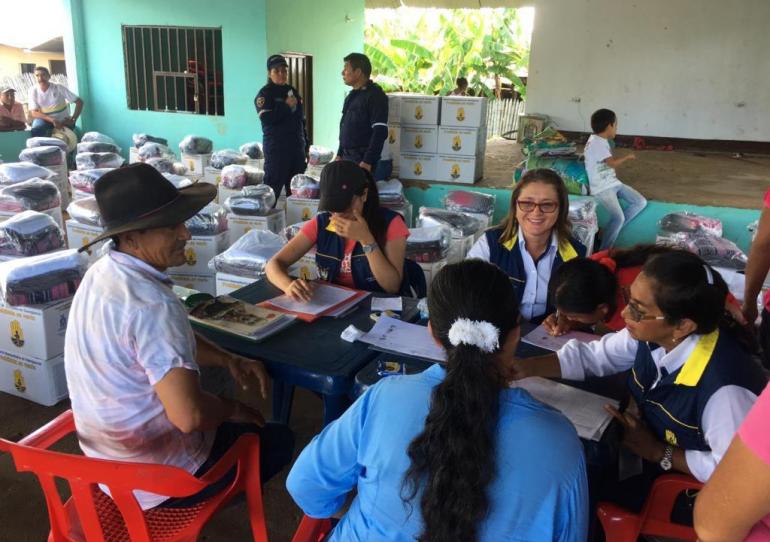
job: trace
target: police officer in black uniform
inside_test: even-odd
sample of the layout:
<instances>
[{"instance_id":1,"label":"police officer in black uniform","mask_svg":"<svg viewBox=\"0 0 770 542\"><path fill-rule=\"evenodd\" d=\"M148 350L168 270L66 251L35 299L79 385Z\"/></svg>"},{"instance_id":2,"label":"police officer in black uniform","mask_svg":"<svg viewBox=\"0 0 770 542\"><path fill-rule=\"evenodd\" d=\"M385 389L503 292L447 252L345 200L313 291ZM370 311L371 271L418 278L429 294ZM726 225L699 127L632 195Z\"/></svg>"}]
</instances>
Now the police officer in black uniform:
<instances>
[{"instance_id":1,"label":"police officer in black uniform","mask_svg":"<svg viewBox=\"0 0 770 542\"><path fill-rule=\"evenodd\" d=\"M343 80L345 84L353 88L344 101L340 130L337 158L352 161L372 174L380 157L384 143L388 135L388 98L380 86L370 80L371 70L371 63L366 55L359 53L352 53L344 58Z\"/></svg>"},{"instance_id":2,"label":"police officer in black uniform","mask_svg":"<svg viewBox=\"0 0 770 542\"><path fill-rule=\"evenodd\" d=\"M305 172L309 141L306 131L303 103L298 91L288 84L288 63L283 55L271 55L267 61L269 81L259 92L255 99L255 105L262 125L263 135L263 147L265 158L264 171L265 169L264 183L272 187L278 199L284 186L287 197L290 193L290 182L293 175Z\"/></svg>"}]
</instances>

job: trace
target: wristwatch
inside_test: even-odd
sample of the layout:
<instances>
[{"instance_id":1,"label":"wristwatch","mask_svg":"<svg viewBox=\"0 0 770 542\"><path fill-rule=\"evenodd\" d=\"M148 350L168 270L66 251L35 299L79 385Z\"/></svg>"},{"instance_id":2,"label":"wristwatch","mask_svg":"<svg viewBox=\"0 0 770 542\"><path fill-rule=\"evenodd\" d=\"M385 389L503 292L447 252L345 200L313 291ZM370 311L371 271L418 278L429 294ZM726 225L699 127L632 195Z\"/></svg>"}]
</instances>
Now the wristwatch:
<instances>
[{"instance_id":1,"label":"wristwatch","mask_svg":"<svg viewBox=\"0 0 770 542\"><path fill-rule=\"evenodd\" d=\"M673 448L670 444L665 446L663 458L660 461L659 466L665 471L670 471L673 465L672 459L673 457Z\"/></svg>"},{"instance_id":2,"label":"wristwatch","mask_svg":"<svg viewBox=\"0 0 770 542\"><path fill-rule=\"evenodd\" d=\"M372 244L362 244L362 250L365 255L367 255L375 251L378 247L377 243L375 242L370 243Z\"/></svg>"}]
</instances>

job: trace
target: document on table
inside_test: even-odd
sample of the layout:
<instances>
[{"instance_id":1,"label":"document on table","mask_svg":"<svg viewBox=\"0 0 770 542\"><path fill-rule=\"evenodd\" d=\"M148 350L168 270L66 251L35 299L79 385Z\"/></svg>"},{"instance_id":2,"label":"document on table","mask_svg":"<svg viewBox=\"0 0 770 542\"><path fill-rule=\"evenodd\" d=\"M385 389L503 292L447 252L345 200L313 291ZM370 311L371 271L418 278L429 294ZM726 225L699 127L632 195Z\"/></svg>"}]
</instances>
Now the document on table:
<instances>
[{"instance_id":1,"label":"document on table","mask_svg":"<svg viewBox=\"0 0 770 542\"><path fill-rule=\"evenodd\" d=\"M601 338L597 335L585 332L576 331L572 331L560 336L553 336L548 333L542 324L521 338L523 342L552 351L557 351L571 339L575 339L581 342L589 342Z\"/></svg>"},{"instance_id":2,"label":"document on table","mask_svg":"<svg viewBox=\"0 0 770 542\"><path fill-rule=\"evenodd\" d=\"M375 349L391 353L401 354L431 361L446 361L446 351L435 342L427 327L406 322L385 316L381 316L370 331L358 340L362 342L369 344Z\"/></svg>"},{"instance_id":3,"label":"document on table","mask_svg":"<svg viewBox=\"0 0 770 542\"><path fill-rule=\"evenodd\" d=\"M512 382L511 387L525 389L536 399L562 412L576 428L579 437L589 440L599 441L613 417L603 407L608 404L618 408L618 401L595 394L561 383L539 377L531 377Z\"/></svg>"},{"instance_id":4,"label":"document on table","mask_svg":"<svg viewBox=\"0 0 770 542\"><path fill-rule=\"evenodd\" d=\"M357 295L358 291L338 287L328 284L316 283L313 291L313 295L310 301L306 302L295 301L285 294L269 300L270 304L276 307L287 311L312 315L318 315L335 307Z\"/></svg>"},{"instance_id":5,"label":"document on table","mask_svg":"<svg viewBox=\"0 0 770 542\"><path fill-rule=\"evenodd\" d=\"M390 310L396 312L401 312L403 306L401 297L387 297L383 298L379 297L373 297L371 304L371 311L381 311Z\"/></svg>"}]
</instances>

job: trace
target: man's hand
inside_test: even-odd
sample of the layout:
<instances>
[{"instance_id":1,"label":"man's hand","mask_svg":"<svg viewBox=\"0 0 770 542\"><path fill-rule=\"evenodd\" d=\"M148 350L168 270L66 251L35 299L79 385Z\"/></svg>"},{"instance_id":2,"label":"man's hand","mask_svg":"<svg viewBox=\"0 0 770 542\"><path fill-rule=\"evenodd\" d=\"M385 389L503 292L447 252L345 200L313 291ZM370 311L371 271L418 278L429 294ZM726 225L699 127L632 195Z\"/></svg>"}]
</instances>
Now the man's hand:
<instances>
[{"instance_id":1,"label":"man's hand","mask_svg":"<svg viewBox=\"0 0 770 542\"><path fill-rule=\"evenodd\" d=\"M250 423L255 424L261 427L265 426L265 420L262 414L257 410L238 401L234 401L235 408L234 409L234 413L228 418L232 421L244 423Z\"/></svg>"},{"instance_id":2,"label":"man's hand","mask_svg":"<svg viewBox=\"0 0 770 542\"><path fill-rule=\"evenodd\" d=\"M74 127L77 120L71 117L67 117L63 122L64 125L70 127Z\"/></svg>"},{"instance_id":3,"label":"man's hand","mask_svg":"<svg viewBox=\"0 0 770 542\"><path fill-rule=\"evenodd\" d=\"M605 405L605 409L623 426L624 430L622 444L636 454L648 461L655 463L659 462L663 456L665 448L665 444L658 440L648 427L645 422L636 415L627 411L622 413L610 405Z\"/></svg>"},{"instance_id":4,"label":"man's hand","mask_svg":"<svg viewBox=\"0 0 770 542\"><path fill-rule=\"evenodd\" d=\"M757 305L755 301L746 302L744 301L741 311L744 318L747 323L753 326L756 321L758 317L758 309Z\"/></svg>"},{"instance_id":5,"label":"man's hand","mask_svg":"<svg viewBox=\"0 0 770 542\"><path fill-rule=\"evenodd\" d=\"M363 161L362 161L357 165L363 169L368 172L370 173L372 172L372 168L371 164L369 164Z\"/></svg>"},{"instance_id":6,"label":"man's hand","mask_svg":"<svg viewBox=\"0 0 770 542\"><path fill-rule=\"evenodd\" d=\"M312 299L314 287L313 283L310 281L302 279L294 279L284 293L292 299L296 301L307 303Z\"/></svg>"},{"instance_id":7,"label":"man's hand","mask_svg":"<svg viewBox=\"0 0 770 542\"><path fill-rule=\"evenodd\" d=\"M64 127L64 123L63 122L56 119L53 119L52 121L54 128L60 130Z\"/></svg>"},{"instance_id":8,"label":"man's hand","mask_svg":"<svg viewBox=\"0 0 770 542\"><path fill-rule=\"evenodd\" d=\"M249 359L241 356L234 355L229 358L227 365L234 380L241 386L243 390L248 390L251 378L256 377L259 383L260 393L263 399L267 399L268 389L268 385L270 382L270 378L266 371L262 362L258 360Z\"/></svg>"},{"instance_id":9,"label":"man's hand","mask_svg":"<svg viewBox=\"0 0 770 542\"><path fill-rule=\"evenodd\" d=\"M353 211L354 219L347 219L340 216L333 216L331 221L338 235L346 239L354 240L363 244L372 244L375 240L369 229L366 221L358 211Z\"/></svg>"}]
</instances>

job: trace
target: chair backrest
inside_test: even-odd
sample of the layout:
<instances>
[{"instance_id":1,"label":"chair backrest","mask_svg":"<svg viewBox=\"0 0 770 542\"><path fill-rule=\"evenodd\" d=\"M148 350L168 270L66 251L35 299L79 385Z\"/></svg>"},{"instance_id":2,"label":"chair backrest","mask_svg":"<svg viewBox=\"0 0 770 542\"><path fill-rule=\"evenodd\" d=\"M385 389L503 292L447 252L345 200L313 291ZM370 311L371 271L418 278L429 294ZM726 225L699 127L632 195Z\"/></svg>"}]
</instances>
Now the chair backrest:
<instances>
[{"instance_id":1,"label":"chair backrest","mask_svg":"<svg viewBox=\"0 0 770 542\"><path fill-rule=\"evenodd\" d=\"M697 540L697 535L692 527L671 522L671 515L678 496L684 491L697 491L701 489L703 484L689 476L677 474L669 474L658 477L654 482L641 513L641 524L640 533L644 534L669 537L682 540Z\"/></svg>"}]
</instances>

